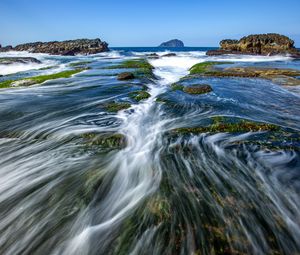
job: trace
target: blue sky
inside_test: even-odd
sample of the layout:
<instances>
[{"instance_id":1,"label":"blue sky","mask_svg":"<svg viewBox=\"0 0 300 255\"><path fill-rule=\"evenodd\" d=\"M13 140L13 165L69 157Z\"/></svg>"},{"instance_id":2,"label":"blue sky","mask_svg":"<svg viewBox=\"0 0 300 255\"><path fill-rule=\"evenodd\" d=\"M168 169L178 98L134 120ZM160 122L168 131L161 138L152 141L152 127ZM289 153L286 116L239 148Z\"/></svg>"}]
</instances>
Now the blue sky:
<instances>
[{"instance_id":1,"label":"blue sky","mask_svg":"<svg viewBox=\"0 0 300 255\"><path fill-rule=\"evenodd\" d=\"M45 41L84 38L99 38L106 41L112 46L155 46L164 41L175 38L182 39L187 46L217 46L220 40L226 38L239 38L250 33L260 33L275 32L287 35L294 39L297 47L300 47L300 0L254 0L250 1L232 0L211 0L207 1L195 0L174 0L170 1L158 0L49 0L0 0L0 44L5 45L36 41Z\"/></svg>"}]
</instances>

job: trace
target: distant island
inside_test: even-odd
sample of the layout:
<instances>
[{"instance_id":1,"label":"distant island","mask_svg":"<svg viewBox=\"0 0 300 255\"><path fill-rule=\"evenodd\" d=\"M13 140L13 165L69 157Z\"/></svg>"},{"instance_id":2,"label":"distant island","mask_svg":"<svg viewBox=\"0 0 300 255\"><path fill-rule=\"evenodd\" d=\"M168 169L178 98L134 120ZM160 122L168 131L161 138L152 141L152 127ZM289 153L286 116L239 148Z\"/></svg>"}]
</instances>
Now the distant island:
<instances>
[{"instance_id":1,"label":"distant island","mask_svg":"<svg viewBox=\"0 0 300 255\"><path fill-rule=\"evenodd\" d=\"M184 43L181 40L175 39L171 40L170 40L166 42L163 42L162 45L161 43L159 47L184 47Z\"/></svg>"}]
</instances>

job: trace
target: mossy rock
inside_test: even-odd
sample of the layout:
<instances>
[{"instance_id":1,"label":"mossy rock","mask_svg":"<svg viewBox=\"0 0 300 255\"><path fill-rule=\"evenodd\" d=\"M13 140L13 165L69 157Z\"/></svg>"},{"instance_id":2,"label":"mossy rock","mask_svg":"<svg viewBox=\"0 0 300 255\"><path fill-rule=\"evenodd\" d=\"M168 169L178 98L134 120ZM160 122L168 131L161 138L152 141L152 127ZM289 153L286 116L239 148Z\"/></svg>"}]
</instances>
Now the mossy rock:
<instances>
[{"instance_id":1,"label":"mossy rock","mask_svg":"<svg viewBox=\"0 0 300 255\"><path fill-rule=\"evenodd\" d=\"M115 133L87 133L81 135L87 145L92 146L99 146L103 148L118 148L120 149L126 147L127 141L126 142L126 138L123 134Z\"/></svg>"},{"instance_id":2,"label":"mossy rock","mask_svg":"<svg viewBox=\"0 0 300 255\"><path fill-rule=\"evenodd\" d=\"M6 88L20 86L27 86L36 84L40 84L45 82L49 80L51 80L63 78L68 78L75 74L79 73L87 69L81 69L69 70L53 74L36 76L22 79L13 80L9 80L1 82L0 83L0 88Z\"/></svg>"},{"instance_id":3,"label":"mossy rock","mask_svg":"<svg viewBox=\"0 0 300 255\"><path fill-rule=\"evenodd\" d=\"M130 72L125 72L118 74L117 79L120 80L130 80L135 78L134 74Z\"/></svg>"},{"instance_id":4,"label":"mossy rock","mask_svg":"<svg viewBox=\"0 0 300 255\"><path fill-rule=\"evenodd\" d=\"M213 124L212 124L208 126L179 128L177 129L172 130L171 133L182 134L189 134L212 133L241 133L248 132L271 131L277 131L280 129L278 126L271 124L267 123L251 122L253 121L244 120L240 120L236 122L226 122L225 119L221 118L220 116L217 120L215 116Z\"/></svg>"},{"instance_id":5,"label":"mossy rock","mask_svg":"<svg viewBox=\"0 0 300 255\"><path fill-rule=\"evenodd\" d=\"M147 91L135 91L137 92L132 92L130 95L130 97L136 100L136 101L140 101L148 98L151 96Z\"/></svg>"},{"instance_id":6,"label":"mossy rock","mask_svg":"<svg viewBox=\"0 0 300 255\"><path fill-rule=\"evenodd\" d=\"M104 68L106 69L132 69L154 69L154 68L147 60L143 59L134 59L130 60L127 60L118 65L111 66L109 67Z\"/></svg>"},{"instance_id":7,"label":"mossy rock","mask_svg":"<svg viewBox=\"0 0 300 255\"><path fill-rule=\"evenodd\" d=\"M184 87L183 91L186 93L191 94L205 94L211 92L212 90L211 86L206 84L202 84L198 85L193 85L185 87Z\"/></svg>"},{"instance_id":8,"label":"mossy rock","mask_svg":"<svg viewBox=\"0 0 300 255\"><path fill-rule=\"evenodd\" d=\"M131 107L131 104L126 102L111 102L107 104L106 103L105 107L107 111L112 112L118 112L118 111L127 109Z\"/></svg>"},{"instance_id":9,"label":"mossy rock","mask_svg":"<svg viewBox=\"0 0 300 255\"><path fill-rule=\"evenodd\" d=\"M176 83L175 83L171 85L171 89L174 91L181 90L179 91L183 91L184 87L183 85Z\"/></svg>"},{"instance_id":10,"label":"mossy rock","mask_svg":"<svg viewBox=\"0 0 300 255\"><path fill-rule=\"evenodd\" d=\"M78 62L70 63L69 66L74 67L84 66L89 64L93 62L91 61L80 61L82 62Z\"/></svg>"},{"instance_id":11,"label":"mossy rock","mask_svg":"<svg viewBox=\"0 0 300 255\"><path fill-rule=\"evenodd\" d=\"M216 65L229 64L233 64L230 62L202 62L204 63L200 63L196 64L190 68L190 75L197 74L202 74L209 71Z\"/></svg>"}]
</instances>

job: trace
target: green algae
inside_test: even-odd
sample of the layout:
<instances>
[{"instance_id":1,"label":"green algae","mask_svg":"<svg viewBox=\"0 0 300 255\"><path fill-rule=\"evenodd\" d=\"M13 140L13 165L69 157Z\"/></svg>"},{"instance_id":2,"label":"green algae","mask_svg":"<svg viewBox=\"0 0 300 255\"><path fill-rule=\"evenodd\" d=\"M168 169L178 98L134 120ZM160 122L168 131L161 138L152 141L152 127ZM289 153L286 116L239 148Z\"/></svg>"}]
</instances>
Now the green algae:
<instances>
[{"instance_id":1,"label":"green algae","mask_svg":"<svg viewBox=\"0 0 300 255\"><path fill-rule=\"evenodd\" d=\"M184 86L180 84L176 83L175 83L171 85L171 89L174 91L180 90L181 92L184 88Z\"/></svg>"},{"instance_id":2,"label":"green algae","mask_svg":"<svg viewBox=\"0 0 300 255\"><path fill-rule=\"evenodd\" d=\"M267 123L260 123L243 120L239 121L235 123L227 123L222 121L222 119L216 119L215 117L215 120L213 124L208 126L198 127L192 127L180 128L172 130L172 132L179 134L186 134L213 133L221 133L225 132L232 133L252 132L267 131L275 131L279 130L279 127L275 125Z\"/></svg>"},{"instance_id":3,"label":"green algae","mask_svg":"<svg viewBox=\"0 0 300 255\"><path fill-rule=\"evenodd\" d=\"M126 102L111 102L107 104L106 103L105 107L107 111L112 112L118 112L118 111L127 109L131 107L131 104Z\"/></svg>"},{"instance_id":4,"label":"green algae","mask_svg":"<svg viewBox=\"0 0 300 255\"><path fill-rule=\"evenodd\" d=\"M82 134L81 137L85 140L85 144L89 146L97 146L105 148L124 148L126 145L126 138L123 134L115 133L85 133L87 134Z\"/></svg>"},{"instance_id":5,"label":"green algae","mask_svg":"<svg viewBox=\"0 0 300 255\"><path fill-rule=\"evenodd\" d=\"M233 64L230 62L202 62L204 63L200 63L196 64L190 68L190 75L197 74L202 74L207 72L212 69L215 65L229 64Z\"/></svg>"},{"instance_id":6,"label":"green algae","mask_svg":"<svg viewBox=\"0 0 300 255\"><path fill-rule=\"evenodd\" d=\"M84 66L88 64L92 63L92 61L80 61L82 62L78 62L70 63L69 66L72 67Z\"/></svg>"},{"instance_id":7,"label":"green algae","mask_svg":"<svg viewBox=\"0 0 300 255\"><path fill-rule=\"evenodd\" d=\"M154 68L147 60L143 59L135 59L131 60L127 60L117 65L111 66L109 67L104 68L106 69L125 69L123 68L130 69L154 69Z\"/></svg>"},{"instance_id":8,"label":"green algae","mask_svg":"<svg viewBox=\"0 0 300 255\"><path fill-rule=\"evenodd\" d=\"M68 70L53 74L36 76L22 79L13 80L9 80L1 82L0 83L0 88L2 88L17 87L13 85L15 84L19 84L18 83L22 84L31 85L36 84L40 84L45 82L49 80L51 80L63 78L69 78L73 75L81 72L87 69L83 69Z\"/></svg>"},{"instance_id":9,"label":"green algae","mask_svg":"<svg viewBox=\"0 0 300 255\"><path fill-rule=\"evenodd\" d=\"M139 101L149 98L151 95L146 91L143 90L141 91L132 92L130 95L130 97L136 100L137 101Z\"/></svg>"}]
</instances>

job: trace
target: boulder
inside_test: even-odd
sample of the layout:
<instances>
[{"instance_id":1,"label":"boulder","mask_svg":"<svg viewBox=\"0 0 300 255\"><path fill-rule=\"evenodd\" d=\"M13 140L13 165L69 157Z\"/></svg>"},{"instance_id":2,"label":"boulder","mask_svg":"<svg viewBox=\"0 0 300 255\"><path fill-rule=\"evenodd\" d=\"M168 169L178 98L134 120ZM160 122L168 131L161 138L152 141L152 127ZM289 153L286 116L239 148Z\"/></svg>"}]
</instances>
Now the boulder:
<instances>
[{"instance_id":1,"label":"boulder","mask_svg":"<svg viewBox=\"0 0 300 255\"><path fill-rule=\"evenodd\" d=\"M135 77L133 73L127 72L123 72L125 73L120 73L117 78L119 80L127 80L134 79Z\"/></svg>"},{"instance_id":2,"label":"boulder","mask_svg":"<svg viewBox=\"0 0 300 255\"><path fill-rule=\"evenodd\" d=\"M170 53L162 55L162 57L171 57L178 56L174 53Z\"/></svg>"},{"instance_id":3,"label":"boulder","mask_svg":"<svg viewBox=\"0 0 300 255\"><path fill-rule=\"evenodd\" d=\"M161 44L159 47L184 47L184 43L181 41L177 39L173 39L173 40L168 41Z\"/></svg>"},{"instance_id":4,"label":"boulder","mask_svg":"<svg viewBox=\"0 0 300 255\"><path fill-rule=\"evenodd\" d=\"M287 37L283 35L271 33L269 34L261 34L251 35L244 37L239 40L234 40L228 39L220 41L220 49L216 50L208 51L207 55L211 56L216 55L231 54L266 55L270 55L287 54L291 55L295 57L300 57L300 52L296 49L294 45L294 41Z\"/></svg>"},{"instance_id":5,"label":"boulder","mask_svg":"<svg viewBox=\"0 0 300 255\"><path fill-rule=\"evenodd\" d=\"M18 45L15 47L7 46L11 48L5 47L7 52L9 50L20 51L26 51L34 53L46 53L52 55L66 55L73 56L79 54L87 55L94 54L102 52L109 51L107 42L103 42L98 38L96 39L84 39L72 40L57 42L59 41L47 42L38 42L22 44ZM0 51L4 51L4 48L1 48Z\"/></svg>"},{"instance_id":6,"label":"boulder","mask_svg":"<svg viewBox=\"0 0 300 255\"><path fill-rule=\"evenodd\" d=\"M201 84L197 85L193 85L185 87L184 87L183 91L186 93L191 94L203 94L211 92L212 90L211 86L206 84Z\"/></svg>"},{"instance_id":7,"label":"boulder","mask_svg":"<svg viewBox=\"0 0 300 255\"><path fill-rule=\"evenodd\" d=\"M4 47L0 47L0 52L7 52L13 50L13 47L9 45L9 46Z\"/></svg>"},{"instance_id":8,"label":"boulder","mask_svg":"<svg viewBox=\"0 0 300 255\"><path fill-rule=\"evenodd\" d=\"M39 64L42 62L37 59L32 57L3 57L5 58L0 58L0 64L3 65L20 64L33 64L31 63Z\"/></svg>"}]
</instances>

